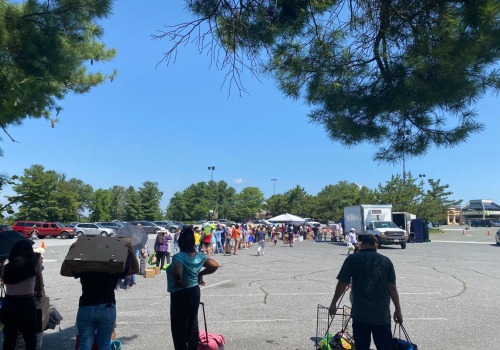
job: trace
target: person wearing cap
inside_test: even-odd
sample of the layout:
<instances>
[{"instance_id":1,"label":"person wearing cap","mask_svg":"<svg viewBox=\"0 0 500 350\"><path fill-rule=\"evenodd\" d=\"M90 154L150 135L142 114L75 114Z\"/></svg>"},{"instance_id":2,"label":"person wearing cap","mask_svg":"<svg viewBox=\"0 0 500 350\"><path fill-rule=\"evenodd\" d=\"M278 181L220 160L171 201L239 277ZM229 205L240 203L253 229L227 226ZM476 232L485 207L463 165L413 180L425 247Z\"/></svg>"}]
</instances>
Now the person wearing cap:
<instances>
[{"instance_id":1,"label":"person wearing cap","mask_svg":"<svg viewBox=\"0 0 500 350\"><path fill-rule=\"evenodd\" d=\"M359 249L359 244L357 239L357 235L354 228L351 228L349 232L348 239L348 243L353 245L355 247L355 251L356 253Z\"/></svg>"},{"instance_id":2,"label":"person wearing cap","mask_svg":"<svg viewBox=\"0 0 500 350\"><path fill-rule=\"evenodd\" d=\"M37 229L35 224L34 226L33 224L32 229L29 233L29 236L32 241L34 240L38 240L39 239L38 234L39 236L39 231Z\"/></svg>"},{"instance_id":3,"label":"person wearing cap","mask_svg":"<svg viewBox=\"0 0 500 350\"><path fill-rule=\"evenodd\" d=\"M391 299L395 307L393 318L396 323L403 323L403 319L396 284L396 276L393 264L389 258L377 252L377 238L373 235L369 234L364 236L361 245L361 249L359 253L348 256L345 260L337 277L337 283L333 299L329 308L329 313L332 317L336 313L339 301L352 282L352 303L351 315L353 322L353 335L357 350L370 350L372 335L376 346L377 350L392 350L392 339L390 305Z\"/></svg>"}]
</instances>

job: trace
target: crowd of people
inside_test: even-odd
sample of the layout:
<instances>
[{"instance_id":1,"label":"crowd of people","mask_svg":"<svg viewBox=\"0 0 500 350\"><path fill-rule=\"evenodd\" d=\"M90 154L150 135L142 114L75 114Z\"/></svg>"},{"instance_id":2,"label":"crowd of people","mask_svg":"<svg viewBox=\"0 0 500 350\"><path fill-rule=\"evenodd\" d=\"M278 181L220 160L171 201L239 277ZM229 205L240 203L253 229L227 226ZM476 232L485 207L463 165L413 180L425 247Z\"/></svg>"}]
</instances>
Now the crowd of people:
<instances>
[{"instance_id":1,"label":"crowd of people","mask_svg":"<svg viewBox=\"0 0 500 350\"><path fill-rule=\"evenodd\" d=\"M154 241L154 250L156 257L156 265L161 268L166 266L167 290L170 294L170 309L171 329L175 350L196 350L199 342L198 311L200 303L200 285L204 286L203 276L214 273L220 265L210 257L219 254L238 255L239 249L247 249L257 244L257 256L264 256L266 244L276 244L280 238L292 248L296 239L312 239L319 241L325 239L323 228L289 224L272 226L260 225L236 225L229 227L219 224L195 228L188 226L179 231L159 233ZM372 335L378 349L391 349L390 300L395 304L394 321L401 324L403 319L396 284L396 277L392 263L388 258L377 253L377 241L373 235L365 235L362 242L358 242L355 230L351 228L347 236L348 244L355 247L355 254L347 257L337 277L338 281L329 312L333 316L337 309L339 300L347 290L351 289L353 331L356 348L362 350L369 349ZM128 244L128 256L124 271L119 273L93 272L75 273L65 260L61 267L61 275L79 279L82 287L76 320L79 350L109 349L116 322L116 308L115 289L123 282L127 288L135 282L132 276L145 272L149 251L148 245L135 250ZM0 315L0 320L4 325L4 350L15 350L18 334L22 334L27 350L37 350L37 339L35 298L44 295L42 256L35 254L28 239L16 243L11 249L3 277L7 292ZM373 274L374 269L379 273Z\"/></svg>"}]
</instances>

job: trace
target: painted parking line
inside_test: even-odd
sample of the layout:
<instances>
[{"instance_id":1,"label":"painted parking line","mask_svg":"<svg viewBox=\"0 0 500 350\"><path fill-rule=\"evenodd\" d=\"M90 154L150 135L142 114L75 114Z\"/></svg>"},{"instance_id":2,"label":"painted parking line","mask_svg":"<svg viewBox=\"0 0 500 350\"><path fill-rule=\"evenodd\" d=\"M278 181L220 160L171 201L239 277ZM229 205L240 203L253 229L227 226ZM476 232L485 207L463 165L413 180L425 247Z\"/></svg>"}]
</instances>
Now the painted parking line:
<instances>
[{"instance_id":1,"label":"painted parking line","mask_svg":"<svg viewBox=\"0 0 500 350\"><path fill-rule=\"evenodd\" d=\"M211 284L203 287L202 290L203 290L216 286L227 283L232 281L232 279L228 280L227 280Z\"/></svg>"},{"instance_id":2,"label":"painted parking line","mask_svg":"<svg viewBox=\"0 0 500 350\"><path fill-rule=\"evenodd\" d=\"M456 241L434 240L433 238L432 243L450 243L467 244L482 244L491 245L495 243L496 242L481 242L471 241L467 242L461 241Z\"/></svg>"}]
</instances>

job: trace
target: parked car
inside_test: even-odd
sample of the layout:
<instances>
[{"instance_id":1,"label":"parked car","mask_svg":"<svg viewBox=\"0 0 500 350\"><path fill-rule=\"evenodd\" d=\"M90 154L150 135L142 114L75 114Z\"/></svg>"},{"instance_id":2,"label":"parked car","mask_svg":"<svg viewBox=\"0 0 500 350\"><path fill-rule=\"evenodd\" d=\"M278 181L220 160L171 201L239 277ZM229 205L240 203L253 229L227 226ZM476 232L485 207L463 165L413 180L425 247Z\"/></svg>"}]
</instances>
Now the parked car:
<instances>
[{"instance_id":1,"label":"parked car","mask_svg":"<svg viewBox=\"0 0 500 350\"><path fill-rule=\"evenodd\" d=\"M178 230L182 229L182 226L181 226L174 224L170 221L156 221L152 222L154 223L158 226L163 227L171 232L173 228L174 229L178 231Z\"/></svg>"},{"instance_id":2,"label":"parked car","mask_svg":"<svg viewBox=\"0 0 500 350\"><path fill-rule=\"evenodd\" d=\"M492 221L492 227L500 227L500 221Z\"/></svg>"},{"instance_id":3,"label":"parked car","mask_svg":"<svg viewBox=\"0 0 500 350\"><path fill-rule=\"evenodd\" d=\"M150 221L132 221L128 224L136 226L140 225L146 232L148 234L157 234L162 231L163 231L167 230L164 227L156 225L154 222Z\"/></svg>"},{"instance_id":4,"label":"parked car","mask_svg":"<svg viewBox=\"0 0 500 350\"><path fill-rule=\"evenodd\" d=\"M495 244L500 245L500 228L496 233L496 238L495 236L496 242L497 243Z\"/></svg>"},{"instance_id":5,"label":"parked car","mask_svg":"<svg viewBox=\"0 0 500 350\"><path fill-rule=\"evenodd\" d=\"M176 225L182 228L186 227L187 225L181 222L173 220L169 220L169 221L172 225Z\"/></svg>"},{"instance_id":6,"label":"parked car","mask_svg":"<svg viewBox=\"0 0 500 350\"><path fill-rule=\"evenodd\" d=\"M116 233L114 229L106 228L96 223L79 223L75 225L76 236L81 236L83 235L88 236L100 236L107 237L114 236Z\"/></svg>"},{"instance_id":7,"label":"parked car","mask_svg":"<svg viewBox=\"0 0 500 350\"><path fill-rule=\"evenodd\" d=\"M9 231L13 229L10 226L6 225L0 224L0 232L7 231Z\"/></svg>"},{"instance_id":8,"label":"parked car","mask_svg":"<svg viewBox=\"0 0 500 350\"><path fill-rule=\"evenodd\" d=\"M469 225L472 227L492 227L493 225L493 221L488 219L483 219L485 220L469 220Z\"/></svg>"},{"instance_id":9,"label":"parked car","mask_svg":"<svg viewBox=\"0 0 500 350\"><path fill-rule=\"evenodd\" d=\"M63 224L58 222L50 222L28 221L19 221L14 224L12 229L22 234L23 236L28 237L30 236L30 232L33 230L33 226L35 226L38 232L38 238L42 239L49 236L52 237L60 237L64 239L73 238L76 234L74 229Z\"/></svg>"},{"instance_id":10,"label":"parked car","mask_svg":"<svg viewBox=\"0 0 500 350\"><path fill-rule=\"evenodd\" d=\"M30 233L33 228L34 225L37 229L41 227L42 223L43 222L37 221L16 221L12 227L13 230L23 234L23 236L28 237L29 235L29 231Z\"/></svg>"},{"instance_id":11,"label":"parked car","mask_svg":"<svg viewBox=\"0 0 500 350\"><path fill-rule=\"evenodd\" d=\"M218 219L217 222L226 226L230 226L234 224L235 223L231 221L226 219Z\"/></svg>"},{"instance_id":12,"label":"parked car","mask_svg":"<svg viewBox=\"0 0 500 350\"><path fill-rule=\"evenodd\" d=\"M116 231L120 228L126 226L126 225L122 223L117 221L112 221L114 222L96 222L103 227L113 229Z\"/></svg>"}]
</instances>

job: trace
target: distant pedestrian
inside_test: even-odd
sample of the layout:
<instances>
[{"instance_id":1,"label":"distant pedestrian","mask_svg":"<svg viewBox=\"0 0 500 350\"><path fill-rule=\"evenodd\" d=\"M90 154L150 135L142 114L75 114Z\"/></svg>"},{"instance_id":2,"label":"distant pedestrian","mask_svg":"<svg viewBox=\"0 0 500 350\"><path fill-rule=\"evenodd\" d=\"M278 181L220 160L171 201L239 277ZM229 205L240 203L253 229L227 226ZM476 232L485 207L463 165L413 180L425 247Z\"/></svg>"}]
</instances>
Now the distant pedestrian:
<instances>
[{"instance_id":1,"label":"distant pedestrian","mask_svg":"<svg viewBox=\"0 0 500 350\"><path fill-rule=\"evenodd\" d=\"M40 239L39 238L39 232L36 227L36 225L33 225L33 226L30 232L29 231L29 236L32 241Z\"/></svg>"},{"instance_id":2,"label":"distant pedestrian","mask_svg":"<svg viewBox=\"0 0 500 350\"><path fill-rule=\"evenodd\" d=\"M174 247L173 251L173 255L177 254L179 251L178 240L179 234L180 236L180 232L179 230L175 230L173 237Z\"/></svg>"},{"instance_id":3,"label":"distant pedestrian","mask_svg":"<svg viewBox=\"0 0 500 350\"><path fill-rule=\"evenodd\" d=\"M200 251L200 243L201 239L200 230L197 226L194 230L195 240L195 249L196 251Z\"/></svg>"},{"instance_id":4,"label":"distant pedestrian","mask_svg":"<svg viewBox=\"0 0 500 350\"><path fill-rule=\"evenodd\" d=\"M259 226L257 230L257 236L258 246L257 255L264 255L265 248L266 242L266 232L262 226Z\"/></svg>"},{"instance_id":5,"label":"distant pedestrian","mask_svg":"<svg viewBox=\"0 0 500 350\"><path fill-rule=\"evenodd\" d=\"M154 249L156 253L156 267L160 267L162 270L165 262L165 258L167 257L167 264L171 263L170 262L169 242L172 239L169 233L162 231L157 236L155 242Z\"/></svg>"},{"instance_id":6,"label":"distant pedestrian","mask_svg":"<svg viewBox=\"0 0 500 350\"><path fill-rule=\"evenodd\" d=\"M147 242L139 252L139 275L143 275L146 273L146 269L149 256L149 248Z\"/></svg>"},{"instance_id":7,"label":"distant pedestrian","mask_svg":"<svg viewBox=\"0 0 500 350\"><path fill-rule=\"evenodd\" d=\"M319 230L317 226L313 226L312 228L314 235L314 239L317 243L318 241L318 232Z\"/></svg>"},{"instance_id":8,"label":"distant pedestrian","mask_svg":"<svg viewBox=\"0 0 500 350\"><path fill-rule=\"evenodd\" d=\"M234 249L233 254L235 255L239 255L239 253L237 253L239 246L241 238L241 234L239 230L239 225L235 225L232 231L231 236L232 240L234 240Z\"/></svg>"},{"instance_id":9,"label":"distant pedestrian","mask_svg":"<svg viewBox=\"0 0 500 350\"><path fill-rule=\"evenodd\" d=\"M216 245L215 253L217 253L218 254L223 252L222 237L224 232L220 223L218 226L217 224L217 228L214 233Z\"/></svg>"},{"instance_id":10,"label":"distant pedestrian","mask_svg":"<svg viewBox=\"0 0 500 350\"><path fill-rule=\"evenodd\" d=\"M354 228L351 228L349 232L348 239L348 243L353 246L354 246L354 252L360 251L359 250L359 244L356 233ZM350 249L348 255L351 251L351 249Z\"/></svg>"},{"instance_id":11,"label":"distant pedestrian","mask_svg":"<svg viewBox=\"0 0 500 350\"><path fill-rule=\"evenodd\" d=\"M202 251L205 255L210 256L211 246L211 240L212 236L211 231L212 230L211 226L207 224L203 227L202 232Z\"/></svg>"}]
</instances>

